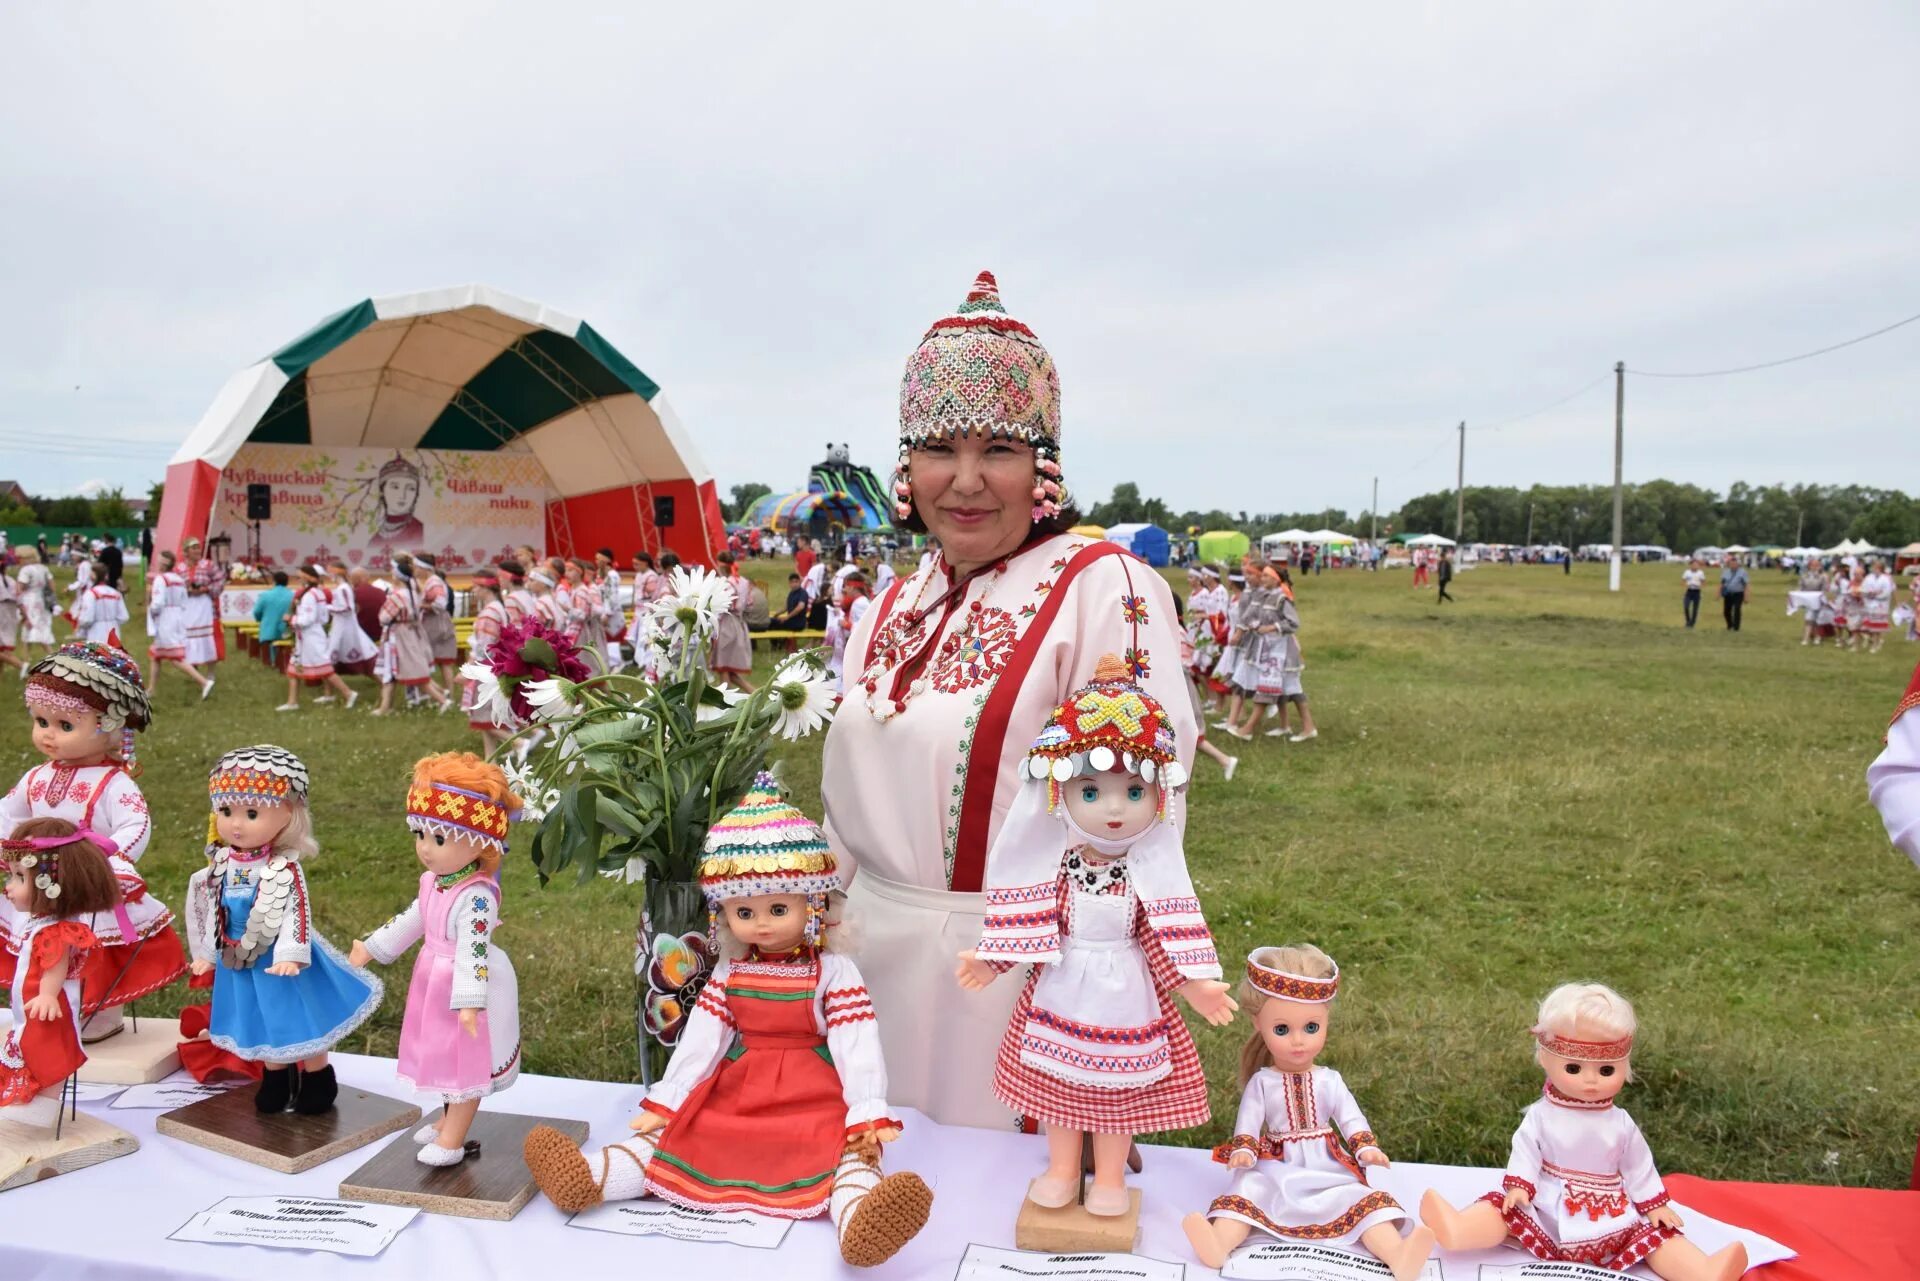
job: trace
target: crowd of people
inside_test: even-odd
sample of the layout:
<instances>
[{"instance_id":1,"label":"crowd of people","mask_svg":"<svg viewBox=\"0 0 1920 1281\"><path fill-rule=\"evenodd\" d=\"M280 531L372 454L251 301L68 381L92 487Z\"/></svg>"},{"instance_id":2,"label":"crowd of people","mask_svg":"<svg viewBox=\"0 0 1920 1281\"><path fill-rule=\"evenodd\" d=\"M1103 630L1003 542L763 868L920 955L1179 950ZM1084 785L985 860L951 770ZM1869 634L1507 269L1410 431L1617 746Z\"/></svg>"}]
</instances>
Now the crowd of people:
<instances>
[{"instance_id":1,"label":"crowd of people","mask_svg":"<svg viewBox=\"0 0 1920 1281\"><path fill-rule=\"evenodd\" d=\"M1908 640L1920 640L1920 575L1909 580L1906 603L1896 604L1899 590L1883 559L1864 562L1850 555L1827 569L1818 558L1810 559L1800 570L1796 586L1805 620L1801 645L1818 646L1831 638L1836 648L1878 653L1899 615Z\"/></svg>"},{"instance_id":2,"label":"crowd of people","mask_svg":"<svg viewBox=\"0 0 1920 1281\"><path fill-rule=\"evenodd\" d=\"M1210 726L1242 742L1252 741L1263 719L1277 722L1265 731L1266 737L1293 743L1310 742L1319 735L1303 684L1304 657L1298 638L1301 622L1289 565L1248 555L1233 574L1218 564L1189 568L1182 646L1196 720L1204 725L1216 714ZM1201 733L1200 752L1219 763L1230 780L1239 760L1222 752Z\"/></svg>"}]
</instances>

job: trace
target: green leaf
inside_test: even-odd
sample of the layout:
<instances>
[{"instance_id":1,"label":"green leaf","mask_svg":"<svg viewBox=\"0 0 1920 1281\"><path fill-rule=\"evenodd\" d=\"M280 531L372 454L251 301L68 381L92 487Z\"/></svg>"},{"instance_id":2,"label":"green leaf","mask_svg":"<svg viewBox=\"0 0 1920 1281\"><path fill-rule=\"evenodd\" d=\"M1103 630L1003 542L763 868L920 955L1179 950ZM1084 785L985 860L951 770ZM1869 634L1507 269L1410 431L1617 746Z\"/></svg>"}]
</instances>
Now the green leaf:
<instances>
[{"instance_id":1,"label":"green leaf","mask_svg":"<svg viewBox=\"0 0 1920 1281\"><path fill-rule=\"evenodd\" d=\"M556 653L550 643L539 637L533 637L523 643L518 656L524 662L536 666L549 673L557 672L559 666L559 661Z\"/></svg>"},{"instance_id":2,"label":"green leaf","mask_svg":"<svg viewBox=\"0 0 1920 1281\"><path fill-rule=\"evenodd\" d=\"M595 812L600 824L630 839L637 837L642 829L642 821L619 801L604 794L597 794L595 798Z\"/></svg>"}]
</instances>

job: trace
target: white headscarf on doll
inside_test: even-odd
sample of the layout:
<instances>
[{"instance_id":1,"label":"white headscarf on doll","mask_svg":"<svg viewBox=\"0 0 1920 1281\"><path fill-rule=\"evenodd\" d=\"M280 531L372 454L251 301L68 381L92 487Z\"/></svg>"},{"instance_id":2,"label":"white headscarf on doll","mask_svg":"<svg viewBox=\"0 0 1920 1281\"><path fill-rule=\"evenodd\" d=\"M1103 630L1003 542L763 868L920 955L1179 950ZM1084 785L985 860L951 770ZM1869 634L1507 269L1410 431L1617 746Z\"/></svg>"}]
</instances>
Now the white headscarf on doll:
<instances>
[{"instance_id":1,"label":"white headscarf on doll","mask_svg":"<svg viewBox=\"0 0 1920 1281\"><path fill-rule=\"evenodd\" d=\"M1186 867L1179 832L1165 820L1169 793L1185 784L1187 772L1174 754L1172 733L1160 704L1134 684L1123 660L1108 654L1098 664L1094 682L1069 696L1056 710L1029 753L1024 781L989 853L986 880L988 912L976 954L985 959L1040 963L1056 962L1061 956L1058 884L1062 858L1068 849L1086 845L1107 856L1125 854L1129 879L1152 928L1173 964L1185 978L1220 978L1221 968ZM1136 775L1160 788L1159 811L1142 834L1121 841L1095 836L1076 824L1059 796L1059 787L1073 777L1116 770Z\"/></svg>"}]
</instances>

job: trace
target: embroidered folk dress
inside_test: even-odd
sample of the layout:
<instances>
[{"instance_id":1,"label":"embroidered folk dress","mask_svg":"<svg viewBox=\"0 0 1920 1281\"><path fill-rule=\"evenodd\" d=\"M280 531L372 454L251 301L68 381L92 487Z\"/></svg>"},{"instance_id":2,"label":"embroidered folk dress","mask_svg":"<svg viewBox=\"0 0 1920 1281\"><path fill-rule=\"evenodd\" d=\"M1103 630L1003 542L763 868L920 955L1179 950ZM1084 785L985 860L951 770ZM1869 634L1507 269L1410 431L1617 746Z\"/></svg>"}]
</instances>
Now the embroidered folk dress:
<instances>
[{"instance_id":1,"label":"embroidered folk dress","mask_svg":"<svg viewBox=\"0 0 1920 1281\"><path fill-rule=\"evenodd\" d=\"M450 586L443 577L434 573L420 589L420 609L422 628L429 645L434 665L450 668L458 665L458 640L451 612L452 596Z\"/></svg>"},{"instance_id":2,"label":"embroidered folk dress","mask_svg":"<svg viewBox=\"0 0 1920 1281\"><path fill-rule=\"evenodd\" d=\"M121 903L82 920L98 943L83 991L83 1014L125 1003L167 986L184 972L187 958L170 909L149 891L135 864L146 848L152 830L145 797L131 777L117 763L76 767L49 761L28 771L0 803L0 829L9 833L28 818L61 818L108 838L118 848L107 857L120 889ZM27 919L0 896L0 946L17 955Z\"/></svg>"},{"instance_id":3,"label":"embroidered folk dress","mask_svg":"<svg viewBox=\"0 0 1920 1281\"><path fill-rule=\"evenodd\" d=\"M22 615L19 599L19 589L14 579L6 573L4 566L0 566L0 654L12 653L17 645Z\"/></svg>"},{"instance_id":4,"label":"embroidered folk dress","mask_svg":"<svg viewBox=\"0 0 1920 1281\"><path fill-rule=\"evenodd\" d=\"M1502 1189L1525 1189L1532 1201L1503 1214L1514 1242L1539 1259L1578 1262L1620 1271L1642 1260L1679 1231L1650 1223L1644 1215L1669 1202L1648 1144L1630 1116L1609 1101L1593 1104L1560 1093L1548 1082L1542 1097L1528 1108L1514 1137ZM1499 1207L1504 1192L1489 1192L1482 1199Z\"/></svg>"},{"instance_id":5,"label":"embroidered folk dress","mask_svg":"<svg viewBox=\"0 0 1920 1281\"><path fill-rule=\"evenodd\" d=\"M1233 686L1247 695L1259 694L1263 675L1277 670L1279 652L1285 645L1279 631L1283 595L1277 588L1248 588L1242 595L1239 620L1235 625L1239 633L1235 646L1235 667L1231 677Z\"/></svg>"},{"instance_id":6,"label":"embroidered folk dress","mask_svg":"<svg viewBox=\"0 0 1920 1281\"><path fill-rule=\"evenodd\" d=\"M44 564L35 563L22 566L17 578L25 628L23 642L30 645L37 644L51 646L54 642L52 623L53 613L49 595L51 576L49 569Z\"/></svg>"},{"instance_id":7,"label":"embroidered folk dress","mask_svg":"<svg viewBox=\"0 0 1920 1281\"><path fill-rule=\"evenodd\" d=\"M83 640L117 649L125 649L117 628L130 618L123 596L117 589L102 583L93 585L79 595L75 605L75 623Z\"/></svg>"},{"instance_id":8,"label":"embroidered folk dress","mask_svg":"<svg viewBox=\"0 0 1920 1281\"><path fill-rule=\"evenodd\" d=\"M29 919L10 982L12 1025L0 1046L0 1108L27 1103L44 1091L56 1089L88 1060L81 1046L76 1006L84 976L94 959L97 940L79 920L39 916ZM39 995L42 974L58 961L63 951L72 954L67 976L59 993L60 1017L51 1021L27 1017L26 1002Z\"/></svg>"},{"instance_id":9,"label":"embroidered folk dress","mask_svg":"<svg viewBox=\"0 0 1920 1281\"><path fill-rule=\"evenodd\" d=\"M1891 576L1883 573L1872 573L1865 576L1861 585L1862 607L1863 614L1860 626L1863 631L1876 634L1888 632L1890 624L1894 586Z\"/></svg>"},{"instance_id":10,"label":"embroidered folk dress","mask_svg":"<svg viewBox=\"0 0 1920 1281\"><path fill-rule=\"evenodd\" d=\"M1870 800L1879 812L1891 843L1920 866L1920 715L1912 714L1920 705L1920 666L1916 666L1912 679L1896 708L1887 730L1884 749L1868 769L1867 776Z\"/></svg>"},{"instance_id":11,"label":"embroidered folk dress","mask_svg":"<svg viewBox=\"0 0 1920 1281\"><path fill-rule=\"evenodd\" d=\"M750 671L752 664L752 642L744 614L746 594L750 592L750 584L745 577L736 575L729 580L730 595L725 608L717 613L713 637L710 645L709 666L714 673L738 673Z\"/></svg>"},{"instance_id":12,"label":"embroidered folk dress","mask_svg":"<svg viewBox=\"0 0 1920 1281\"><path fill-rule=\"evenodd\" d=\"M297 859L277 850L243 851L223 846L215 852L210 866L190 877L189 908L194 958L216 962L208 1035L213 1045L246 1060L277 1064L291 1063L327 1051L364 1022L380 1002L384 990L378 977L354 967L313 927L305 877ZM287 960L303 966L294 976L269 975L268 967Z\"/></svg>"},{"instance_id":13,"label":"embroidered folk dress","mask_svg":"<svg viewBox=\"0 0 1920 1281\"><path fill-rule=\"evenodd\" d=\"M205 589L202 593L189 595L186 616L187 661L196 667L220 661L223 655L224 637L220 634L219 615L219 598L225 587L226 575L216 561L204 557L186 568L186 580L190 585Z\"/></svg>"},{"instance_id":14,"label":"embroidered folk dress","mask_svg":"<svg viewBox=\"0 0 1920 1281\"><path fill-rule=\"evenodd\" d=\"M287 662L286 675L310 680L322 680L334 673L332 642L327 631L331 610L330 596L322 589L315 586L302 592L294 610L295 643Z\"/></svg>"},{"instance_id":15,"label":"embroidered folk dress","mask_svg":"<svg viewBox=\"0 0 1920 1281\"><path fill-rule=\"evenodd\" d=\"M1364 1114L1338 1072L1318 1065L1304 1074L1266 1068L1256 1072L1244 1089L1232 1139L1214 1149L1214 1159L1226 1164L1236 1151L1249 1151L1257 1157L1254 1167L1235 1171L1229 1192L1213 1200L1206 1217L1238 1220L1281 1240L1353 1244L1364 1233L1382 1222L1411 1226L1412 1218L1389 1193L1371 1188L1356 1155L1368 1147L1379 1150Z\"/></svg>"},{"instance_id":16,"label":"embroidered folk dress","mask_svg":"<svg viewBox=\"0 0 1920 1281\"><path fill-rule=\"evenodd\" d=\"M149 588L148 628L150 637L149 656L160 661L184 660L187 654L186 633L186 615L188 600L184 578L175 571L164 571L154 576Z\"/></svg>"},{"instance_id":17,"label":"embroidered folk dress","mask_svg":"<svg viewBox=\"0 0 1920 1281\"><path fill-rule=\"evenodd\" d=\"M508 622L507 608L502 602L495 600L484 605L475 619L470 641L470 659L474 662L482 662L487 659ZM469 678L464 684L463 708L469 713L469 727L482 732L503 731L511 728L494 723L489 704L482 704L477 698L478 682Z\"/></svg>"},{"instance_id":18,"label":"embroidered folk dress","mask_svg":"<svg viewBox=\"0 0 1920 1281\"><path fill-rule=\"evenodd\" d=\"M835 1171L852 1138L872 1127L900 1126L888 1111L886 1069L867 988L855 964L843 955L804 949L789 957L722 960L700 993L664 1076L642 1106L669 1120L646 1167L646 1190L678 1205L705 1210L745 1210L776 1217L807 1218L827 1212Z\"/></svg>"},{"instance_id":19,"label":"embroidered folk dress","mask_svg":"<svg viewBox=\"0 0 1920 1281\"><path fill-rule=\"evenodd\" d=\"M383 628L381 645L386 681L406 686L421 686L430 682L433 665L432 650L419 616L419 600L415 586L410 581L401 583L388 592L380 612Z\"/></svg>"},{"instance_id":20,"label":"embroidered folk dress","mask_svg":"<svg viewBox=\"0 0 1920 1281\"><path fill-rule=\"evenodd\" d=\"M338 666L349 666L371 661L379 649L360 625L356 609L352 584L340 581L328 588L328 636L332 662Z\"/></svg>"},{"instance_id":21,"label":"embroidered folk dress","mask_svg":"<svg viewBox=\"0 0 1920 1281\"><path fill-rule=\"evenodd\" d=\"M986 913L985 857L1021 784L1026 751L1062 698L1089 682L1102 653L1131 655L1143 687L1167 708L1182 762L1193 760L1198 725L1182 689L1178 624L1165 580L1114 544L1063 534L1039 540L975 576L943 603L954 577L938 554L891 586L853 628L846 649L847 695L825 741L822 780L826 833L843 866L857 865L849 891L849 916L858 919L868 979L884 1017L881 1032L896 1100L945 1123L1009 1128L1014 1118L992 1092L995 1058L1021 987L1010 981L970 994L952 981L956 955L979 942ZM1168 820L1181 825L1185 818L1176 797Z\"/></svg>"}]
</instances>

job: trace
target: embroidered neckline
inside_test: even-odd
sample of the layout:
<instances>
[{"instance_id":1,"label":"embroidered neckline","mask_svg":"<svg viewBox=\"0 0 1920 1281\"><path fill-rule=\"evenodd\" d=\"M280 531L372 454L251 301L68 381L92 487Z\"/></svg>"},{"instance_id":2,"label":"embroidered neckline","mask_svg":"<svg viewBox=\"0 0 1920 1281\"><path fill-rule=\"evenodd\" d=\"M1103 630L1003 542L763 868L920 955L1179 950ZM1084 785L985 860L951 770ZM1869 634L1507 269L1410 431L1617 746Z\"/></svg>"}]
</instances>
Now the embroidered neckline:
<instances>
[{"instance_id":1,"label":"embroidered neckline","mask_svg":"<svg viewBox=\"0 0 1920 1281\"><path fill-rule=\"evenodd\" d=\"M436 889L441 892L472 876L480 866L477 858L464 867L452 873L437 875L435 879Z\"/></svg>"},{"instance_id":2,"label":"embroidered neckline","mask_svg":"<svg viewBox=\"0 0 1920 1281\"><path fill-rule=\"evenodd\" d=\"M1596 1101L1578 1099L1558 1090L1549 1079L1544 1086L1543 1097L1552 1104L1569 1109L1587 1111L1603 1111L1613 1107L1614 1103L1612 1098Z\"/></svg>"},{"instance_id":3,"label":"embroidered neckline","mask_svg":"<svg viewBox=\"0 0 1920 1281\"><path fill-rule=\"evenodd\" d=\"M771 952L763 951L756 946L751 946L744 960L751 962L776 963L793 963L813 959L819 949L803 943L791 949Z\"/></svg>"},{"instance_id":4,"label":"embroidered neckline","mask_svg":"<svg viewBox=\"0 0 1920 1281\"><path fill-rule=\"evenodd\" d=\"M228 846L230 861L252 864L272 856L274 852L272 845L268 845L254 850L246 850L239 847Z\"/></svg>"}]
</instances>

